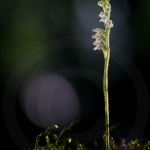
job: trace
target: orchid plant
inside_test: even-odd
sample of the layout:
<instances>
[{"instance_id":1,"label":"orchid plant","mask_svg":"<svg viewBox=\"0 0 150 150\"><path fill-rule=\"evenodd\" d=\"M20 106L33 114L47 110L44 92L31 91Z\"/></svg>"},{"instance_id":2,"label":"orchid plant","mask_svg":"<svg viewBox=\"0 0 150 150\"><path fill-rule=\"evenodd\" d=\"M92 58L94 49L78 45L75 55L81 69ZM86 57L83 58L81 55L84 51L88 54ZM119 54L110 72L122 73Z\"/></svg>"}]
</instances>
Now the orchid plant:
<instances>
[{"instance_id":1,"label":"orchid plant","mask_svg":"<svg viewBox=\"0 0 150 150\"><path fill-rule=\"evenodd\" d=\"M95 46L94 50L102 50L102 51L104 55L104 67L103 84L103 88L105 104L105 126L106 130L105 135L106 146L106 150L109 150L109 141L110 137L109 132L109 105L108 88L108 67L110 55L110 47L109 42L110 30L113 26L112 20L110 20L111 6L109 2L109 0L102 0L98 2L98 5L104 9L102 10L104 11L100 12L99 17L101 17L100 22L103 22L105 27L105 30L99 28L93 29L94 30L92 31L97 33L91 37L95 39L95 42L93 43Z\"/></svg>"},{"instance_id":2,"label":"orchid plant","mask_svg":"<svg viewBox=\"0 0 150 150\"><path fill-rule=\"evenodd\" d=\"M121 145L119 146L115 143L113 139L110 135L110 132L116 125L109 126L109 106L108 87L108 68L110 56L110 46L109 42L110 34L110 29L114 26L110 17L111 9L110 0L102 0L98 2L98 5L103 8L103 11L98 16L102 18L99 21L104 23L105 29L104 29L97 28L92 30L92 31L97 33L91 37L96 41L93 43L94 47L95 45L94 50L102 50L104 57L104 66L103 83L103 87L105 106L105 128L106 128L105 132L103 136L103 140L105 141L106 145L106 150L119 150L123 148L123 149L128 150L134 150L136 149L141 150L145 150L150 149L150 141L146 141L145 145L144 143L143 145L143 140L137 140L139 139L131 140L131 141L128 145L125 143L125 139L123 139ZM71 123L68 127L64 127L60 133L59 135L53 134L51 134L53 129L59 127L56 125L48 128L36 137L35 148L34 150L65 150L66 148L66 144L71 142L73 140L70 138L64 139L64 140L60 142L60 138L62 134L66 131L71 129L71 126L75 124L77 121ZM83 144L77 143L75 149L78 150L88 150L85 146L85 144ZM40 141L42 136L45 136L46 145L42 146L39 145L39 141ZM69 148L67 148L71 150L73 149ZM50 140L50 136L51 136L51 140ZM52 140L54 141L52 142L50 141Z\"/></svg>"},{"instance_id":3,"label":"orchid plant","mask_svg":"<svg viewBox=\"0 0 150 150\"><path fill-rule=\"evenodd\" d=\"M101 13L100 11L99 17L101 17L101 19L99 21L104 23L105 29L104 29L97 28L92 30L92 31L97 33L91 37L96 40L95 41L93 44L95 46L94 49L95 50L102 50L104 57L104 65L103 84L104 99L105 105L105 132L103 136L103 140L105 141L106 145L106 150L112 150L112 149L116 150L120 150L121 146L120 148L117 144L116 145L113 139L110 135L110 132L116 125L109 126L109 105L108 86L108 68L110 56L110 46L109 42L110 34L110 29L114 26L112 22L112 20L110 20L110 16L111 10L110 0L102 0L98 2L98 4L101 8L102 6L103 11ZM146 141L145 145L144 143L143 145L143 140L134 139L136 140L131 140L131 142L129 142L129 145L124 144L123 147L124 149L129 150L135 150L133 149L143 150L150 149L150 141Z\"/></svg>"}]
</instances>

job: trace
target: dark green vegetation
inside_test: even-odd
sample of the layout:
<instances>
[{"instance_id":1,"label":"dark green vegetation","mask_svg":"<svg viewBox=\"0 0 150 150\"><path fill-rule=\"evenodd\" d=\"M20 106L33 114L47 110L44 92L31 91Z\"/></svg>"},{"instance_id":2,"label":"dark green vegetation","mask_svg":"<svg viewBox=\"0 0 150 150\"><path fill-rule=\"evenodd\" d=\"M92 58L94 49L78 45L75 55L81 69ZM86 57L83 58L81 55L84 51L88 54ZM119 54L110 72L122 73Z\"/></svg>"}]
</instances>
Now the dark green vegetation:
<instances>
[{"instance_id":1,"label":"dark green vegetation","mask_svg":"<svg viewBox=\"0 0 150 150\"><path fill-rule=\"evenodd\" d=\"M68 127L64 127L58 135L54 134L53 133L52 131L57 128L59 127L56 125L49 127L45 130L39 134L37 135L35 143L35 148L32 150L93 150L86 147L86 142L85 144L81 144L78 142L77 142L73 144L71 138L67 138L62 140L60 140L61 135L65 132L72 129L70 128L76 123L80 121L74 121L76 122L72 122ZM150 141L148 141L145 139L137 140L139 139L131 140L131 142L127 144L125 144L124 140L126 139L122 139L122 144L119 145L115 143L114 139L110 135L110 150L149 150L150 148ZM116 125L119 125L117 124L115 124L110 127L110 131L115 128ZM43 140L45 141L45 145L41 144L40 145L40 141L44 141ZM103 139L106 144L105 139L105 134L104 132Z\"/></svg>"}]
</instances>

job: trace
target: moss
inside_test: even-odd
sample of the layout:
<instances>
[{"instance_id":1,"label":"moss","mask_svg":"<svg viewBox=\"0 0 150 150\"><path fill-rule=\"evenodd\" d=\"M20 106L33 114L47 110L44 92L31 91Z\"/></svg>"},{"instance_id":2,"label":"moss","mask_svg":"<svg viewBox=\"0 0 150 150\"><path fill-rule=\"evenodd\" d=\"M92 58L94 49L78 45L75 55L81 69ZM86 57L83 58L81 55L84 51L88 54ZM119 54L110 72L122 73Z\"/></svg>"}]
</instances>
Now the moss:
<instances>
[{"instance_id":1,"label":"moss","mask_svg":"<svg viewBox=\"0 0 150 150\"><path fill-rule=\"evenodd\" d=\"M69 131L67 130L71 130L71 127L76 123L80 121L74 121L76 122L72 122L68 127L64 127L58 135L52 133L53 129L58 128L58 127L59 126L55 125L49 127L44 131L37 135L35 143L34 142L35 148L32 150L90 150L85 147L85 144L81 144L77 142L77 143L73 145L72 143L71 145L72 140L71 138L67 138L63 140L60 140L60 138L64 132ZM44 140L46 144L44 145L39 144L41 140Z\"/></svg>"}]
</instances>

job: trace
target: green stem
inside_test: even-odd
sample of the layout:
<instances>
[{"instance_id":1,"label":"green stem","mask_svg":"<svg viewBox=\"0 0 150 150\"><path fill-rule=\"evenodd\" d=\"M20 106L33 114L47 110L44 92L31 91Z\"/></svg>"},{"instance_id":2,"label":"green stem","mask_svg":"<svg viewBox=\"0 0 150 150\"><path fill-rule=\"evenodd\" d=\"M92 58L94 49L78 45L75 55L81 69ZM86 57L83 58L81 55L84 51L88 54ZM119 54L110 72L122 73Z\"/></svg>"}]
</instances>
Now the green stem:
<instances>
[{"instance_id":1,"label":"green stem","mask_svg":"<svg viewBox=\"0 0 150 150\"><path fill-rule=\"evenodd\" d=\"M104 86L103 84L104 88L103 86L104 91L104 95L105 105L105 122L106 134L106 138L105 136L106 140L106 150L109 150L109 106L108 91L108 60L109 62L108 56L108 52L106 52L105 56L106 54L106 57L104 63L104 80L103 78L104 82Z\"/></svg>"},{"instance_id":2,"label":"green stem","mask_svg":"<svg viewBox=\"0 0 150 150\"><path fill-rule=\"evenodd\" d=\"M109 141L110 137L109 132L109 104L108 89L108 69L109 61L110 53L109 42L109 38L110 30L108 27L106 30L106 51L104 51L104 70L103 85L104 98L105 102L105 126L106 130L105 134L106 134L105 136L106 140L105 138L106 144L106 150L109 150Z\"/></svg>"}]
</instances>

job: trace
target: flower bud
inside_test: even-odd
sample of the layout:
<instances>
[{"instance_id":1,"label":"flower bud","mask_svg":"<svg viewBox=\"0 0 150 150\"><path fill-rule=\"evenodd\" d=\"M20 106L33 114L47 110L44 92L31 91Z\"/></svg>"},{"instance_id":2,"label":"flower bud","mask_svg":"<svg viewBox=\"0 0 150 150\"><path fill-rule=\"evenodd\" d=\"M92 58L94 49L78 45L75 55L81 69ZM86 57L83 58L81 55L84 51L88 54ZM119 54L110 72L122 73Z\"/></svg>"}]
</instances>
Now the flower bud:
<instances>
[{"instance_id":1,"label":"flower bud","mask_svg":"<svg viewBox=\"0 0 150 150\"><path fill-rule=\"evenodd\" d=\"M55 124L54 127L56 128L60 128Z\"/></svg>"}]
</instances>

